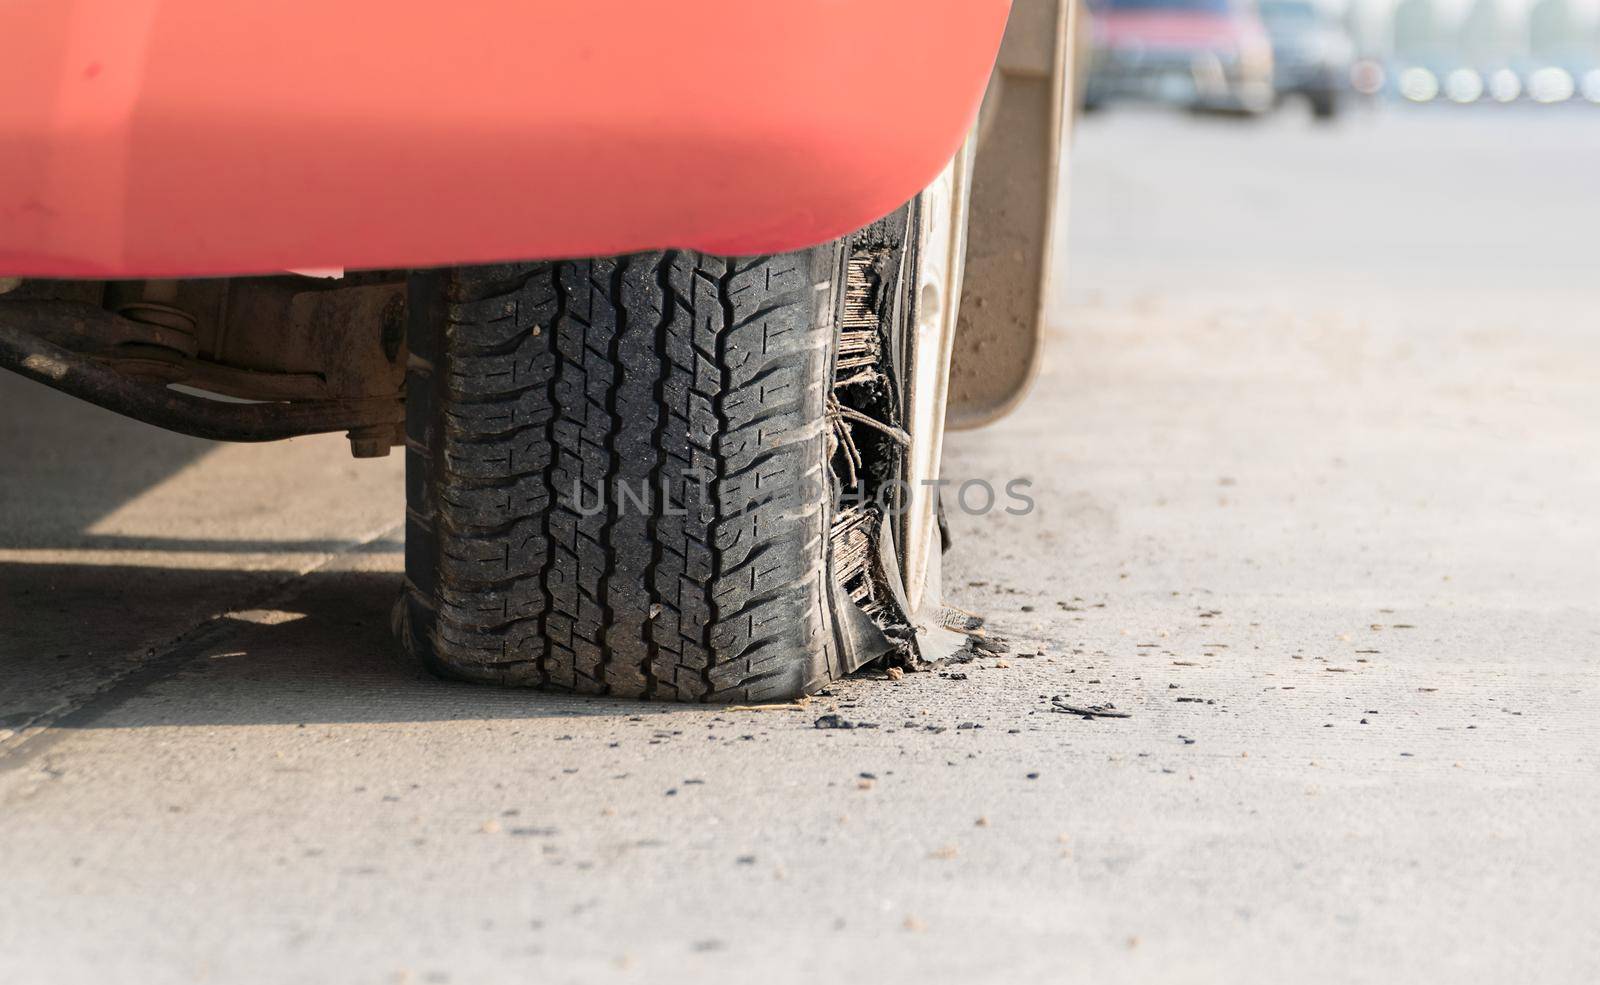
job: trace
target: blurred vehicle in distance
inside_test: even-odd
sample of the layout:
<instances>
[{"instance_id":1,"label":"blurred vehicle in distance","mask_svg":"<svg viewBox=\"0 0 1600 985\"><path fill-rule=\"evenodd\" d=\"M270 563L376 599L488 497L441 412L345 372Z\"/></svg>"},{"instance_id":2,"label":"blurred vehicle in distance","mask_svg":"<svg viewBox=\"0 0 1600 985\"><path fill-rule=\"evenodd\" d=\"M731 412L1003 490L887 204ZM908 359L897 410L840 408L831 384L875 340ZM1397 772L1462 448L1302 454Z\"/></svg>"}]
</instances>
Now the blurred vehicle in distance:
<instances>
[{"instance_id":1,"label":"blurred vehicle in distance","mask_svg":"<svg viewBox=\"0 0 1600 985\"><path fill-rule=\"evenodd\" d=\"M1279 98L1294 95L1304 96L1309 102L1314 115L1321 119L1332 119L1337 115L1350 84L1353 47L1349 33L1343 25L1313 0L1261 0L1259 12L1272 44L1275 88Z\"/></svg>"},{"instance_id":2,"label":"blurred vehicle in distance","mask_svg":"<svg viewBox=\"0 0 1600 985\"><path fill-rule=\"evenodd\" d=\"M1091 0L1093 31L1092 59L1084 99L1085 108L1093 110L1115 100L1144 100L1191 108L1261 114L1275 103L1272 45L1259 15L1250 0Z\"/></svg>"},{"instance_id":3,"label":"blurred vehicle in distance","mask_svg":"<svg viewBox=\"0 0 1600 985\"><path fill-rule=\"evenodd\" d=\"M1537 0L1519 9L1500 0L1474 0L1461 8L1434 0L1398 0L1393 9L1387 92L1410 103L1454 105L1492 104L1559 105L1577 102L1600 103L1600 37L1592 6L1570 0Z\"/></svg>"}]
</instances>

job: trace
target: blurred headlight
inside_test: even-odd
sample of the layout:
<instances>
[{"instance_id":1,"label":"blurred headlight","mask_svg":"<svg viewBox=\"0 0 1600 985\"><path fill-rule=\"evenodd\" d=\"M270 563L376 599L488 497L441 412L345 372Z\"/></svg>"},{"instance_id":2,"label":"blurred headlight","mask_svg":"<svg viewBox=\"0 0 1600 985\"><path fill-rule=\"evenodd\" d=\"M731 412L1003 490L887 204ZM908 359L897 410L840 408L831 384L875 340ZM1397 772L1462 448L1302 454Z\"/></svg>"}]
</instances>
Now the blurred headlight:
<instances>
[{"instance_id":1,"label":"blurred headlight","mask_svg":"<svg viewBox=\"0 0 1600 985\"><path fill-rule=\"evenodd\" d=\"M1546 104L1563 102L1572 98L1576 88L1573 78L1566 70L1558 67L1547 67L1535 71L1529 76L1527 88L1530 97L1537 102Z\"/></svg>"},{"instance_id":2,"label":"blurred headlight","mask_svg":"<svg viewBox=\"0 0 1600 985\"><path fill-rule=\"evenodd\" d=\"M1439 83L1433 72L1421 67L1410 67L1401 72L1398 81L1399 90L1403 97L1414 102L1429 102L1439 95Z\"/></svg>"},{"instance_id":3,"label":"blurred headlight","mask_svg":"<svg viewBox=\"0 0 1600 985\"><path fill-rule=\"evenodd\" d=\"M1444 86L1445 95L1452 101L1461 104L1470 104L1481 98L1484 91L1484 85L1481 77L1476 71L1466 68L1459 68L1448 73Z\"/></svg>"},{"instance_id":4,"label":"blurred headlight","mask_svg":"<svg viewBox=\"0 0 1600 985\"><path fill-rule=\"evenodd\" d=\"M1600 103L1600 68L1587 71L1582 79L1582 90L1584 97L1592 102Z\"/></svg>"},{"instance_id":5,"label":"blurred headlight","mask_svg":"<svg viewBox=\"0 0 1600 985\"><path fill-rule=\"evenodd\" d=\"M1364 59L1352 65L1350 71L1351 86L1363 95L1372 96L1382 91L1386 81L1386 75L1381 64L1371 59Z\"/></svg>"},{"instance_id":6,"label":"blurred headlight","mask_svg":"<svg viewBox=\"0 0 1600 985\"><path fill-rule=\"evenodd\" d=\"M1505 67L1492 73L1489 80L1488 87L1491 97L1499 102L1506 103L1515 101L1520 97L1522 90L1521 81L1513 70Z\"/></svg>"}]
</instances>

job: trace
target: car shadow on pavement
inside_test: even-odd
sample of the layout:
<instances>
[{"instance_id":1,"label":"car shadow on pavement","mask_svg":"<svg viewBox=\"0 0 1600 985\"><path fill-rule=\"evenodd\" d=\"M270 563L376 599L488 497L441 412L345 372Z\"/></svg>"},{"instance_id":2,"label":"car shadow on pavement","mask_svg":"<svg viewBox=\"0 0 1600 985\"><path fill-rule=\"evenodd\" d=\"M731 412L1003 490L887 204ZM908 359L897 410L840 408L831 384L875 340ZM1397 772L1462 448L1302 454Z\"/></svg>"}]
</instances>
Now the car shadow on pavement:
<instances>
[{"instance_id":1,"label":"car shadow on pavement","mask_svg":"<svg viewBox=\"0 0 1600 985\"><path fill-rule=\"evenodd\" d=\"M8 373L0 373L0 452L8 466L0 472L0 548L37 548L81 546L82 534L96 522L196 462L216 447L213 443L157 431Z\"/></svg>"},{"instance_id":2,"label":"car shadow on pavement","mask_svg":"<svg viewBox=\"0 0 1600 985\"><path fill-rule=\"evenodd\" d=\"M16 682L46 670L62 681L62 662L81 661L66 678L82 681L72 709L58 717L26 705L8 715L14 728L42 716L56 728L114 729L159 726L235 726L348 722L393 723L477 719L620 718L671 714L675 707L454 683L438 679L403 657L390 629L390 612L403 580L394 570L323 570L287 580L277 593L248 592L254 572L107 566L0 565L0 626L25 627L0 639L0 680ZM216 598L219 580L238 579L247 596L224 615L196 621L196 628L175 640L127 646L127 640L136 637L142 612L170 607L172 599L192 595ZM76 610L52 610L51 598L77 599ZM7 586L33 585L32 595L15 596ZM59 701L61 689L39 697L42 702Z\"/></svg>"}]
</instances>

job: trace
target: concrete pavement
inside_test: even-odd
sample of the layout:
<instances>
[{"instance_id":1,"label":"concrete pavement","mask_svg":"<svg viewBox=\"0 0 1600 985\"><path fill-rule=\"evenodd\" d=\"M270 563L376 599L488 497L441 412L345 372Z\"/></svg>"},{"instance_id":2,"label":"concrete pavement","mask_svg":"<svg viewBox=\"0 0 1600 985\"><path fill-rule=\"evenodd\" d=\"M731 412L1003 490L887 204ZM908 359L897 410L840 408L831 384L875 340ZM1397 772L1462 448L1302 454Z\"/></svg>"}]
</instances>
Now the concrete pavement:
<instances>
[{"instance_id":1,"label":"concrete pavement","mask_svg":"<svg viewBox=\"0 0 1600 985\"><path fill-rule=\"evenodd\" d=\"M1593 277L1600 143L1563 114L1402 114L1320 130L1295 117L1265 125L1115 112L1086 122L1078 146L1070 270L1039 386L1012 420L951 440L949 477L1033 480L1034 515L955 516L946 593L1012 639L1012 653L934 675L849 680L803 709L663 708L462 687L425 678L395 659L386 623L401 567L399 461L352 462L337 438L219 449L116 420L15 379L0 385L0 950L0 980L11 982L1124 981L1593 981L1600 973L1594 819L1600 812L1600 401L1600 290ZM1057 694L1078 705L1112 701L1132 718L1092 721L1051 711ZM812 722L829 711L877 728L819 731Z\"/></svg>"}]
</instances>

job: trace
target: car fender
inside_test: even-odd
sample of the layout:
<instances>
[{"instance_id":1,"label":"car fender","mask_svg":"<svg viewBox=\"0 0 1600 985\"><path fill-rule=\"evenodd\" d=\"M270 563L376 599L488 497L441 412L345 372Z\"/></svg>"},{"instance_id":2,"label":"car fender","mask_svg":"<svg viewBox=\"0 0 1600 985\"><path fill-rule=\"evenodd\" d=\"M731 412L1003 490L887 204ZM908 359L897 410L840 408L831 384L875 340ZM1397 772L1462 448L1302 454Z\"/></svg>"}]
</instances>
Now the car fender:
<instances>
[{"instance_id":1,"label":"car fender","mask_svg":"<svg viewBox=\"0 0 1600 985\"><path fill-rule=\"evenodd\" d=\"M611 254L678 247L736 256L796 249L841 236L896 209L932 180L960 146L975 117L1001 41L1011 0L466 0L448 5L362 0L13 0L0 6L0 275L96 277L221 275L305 268L388 268Z\"/></svg>"}]
</instances>

